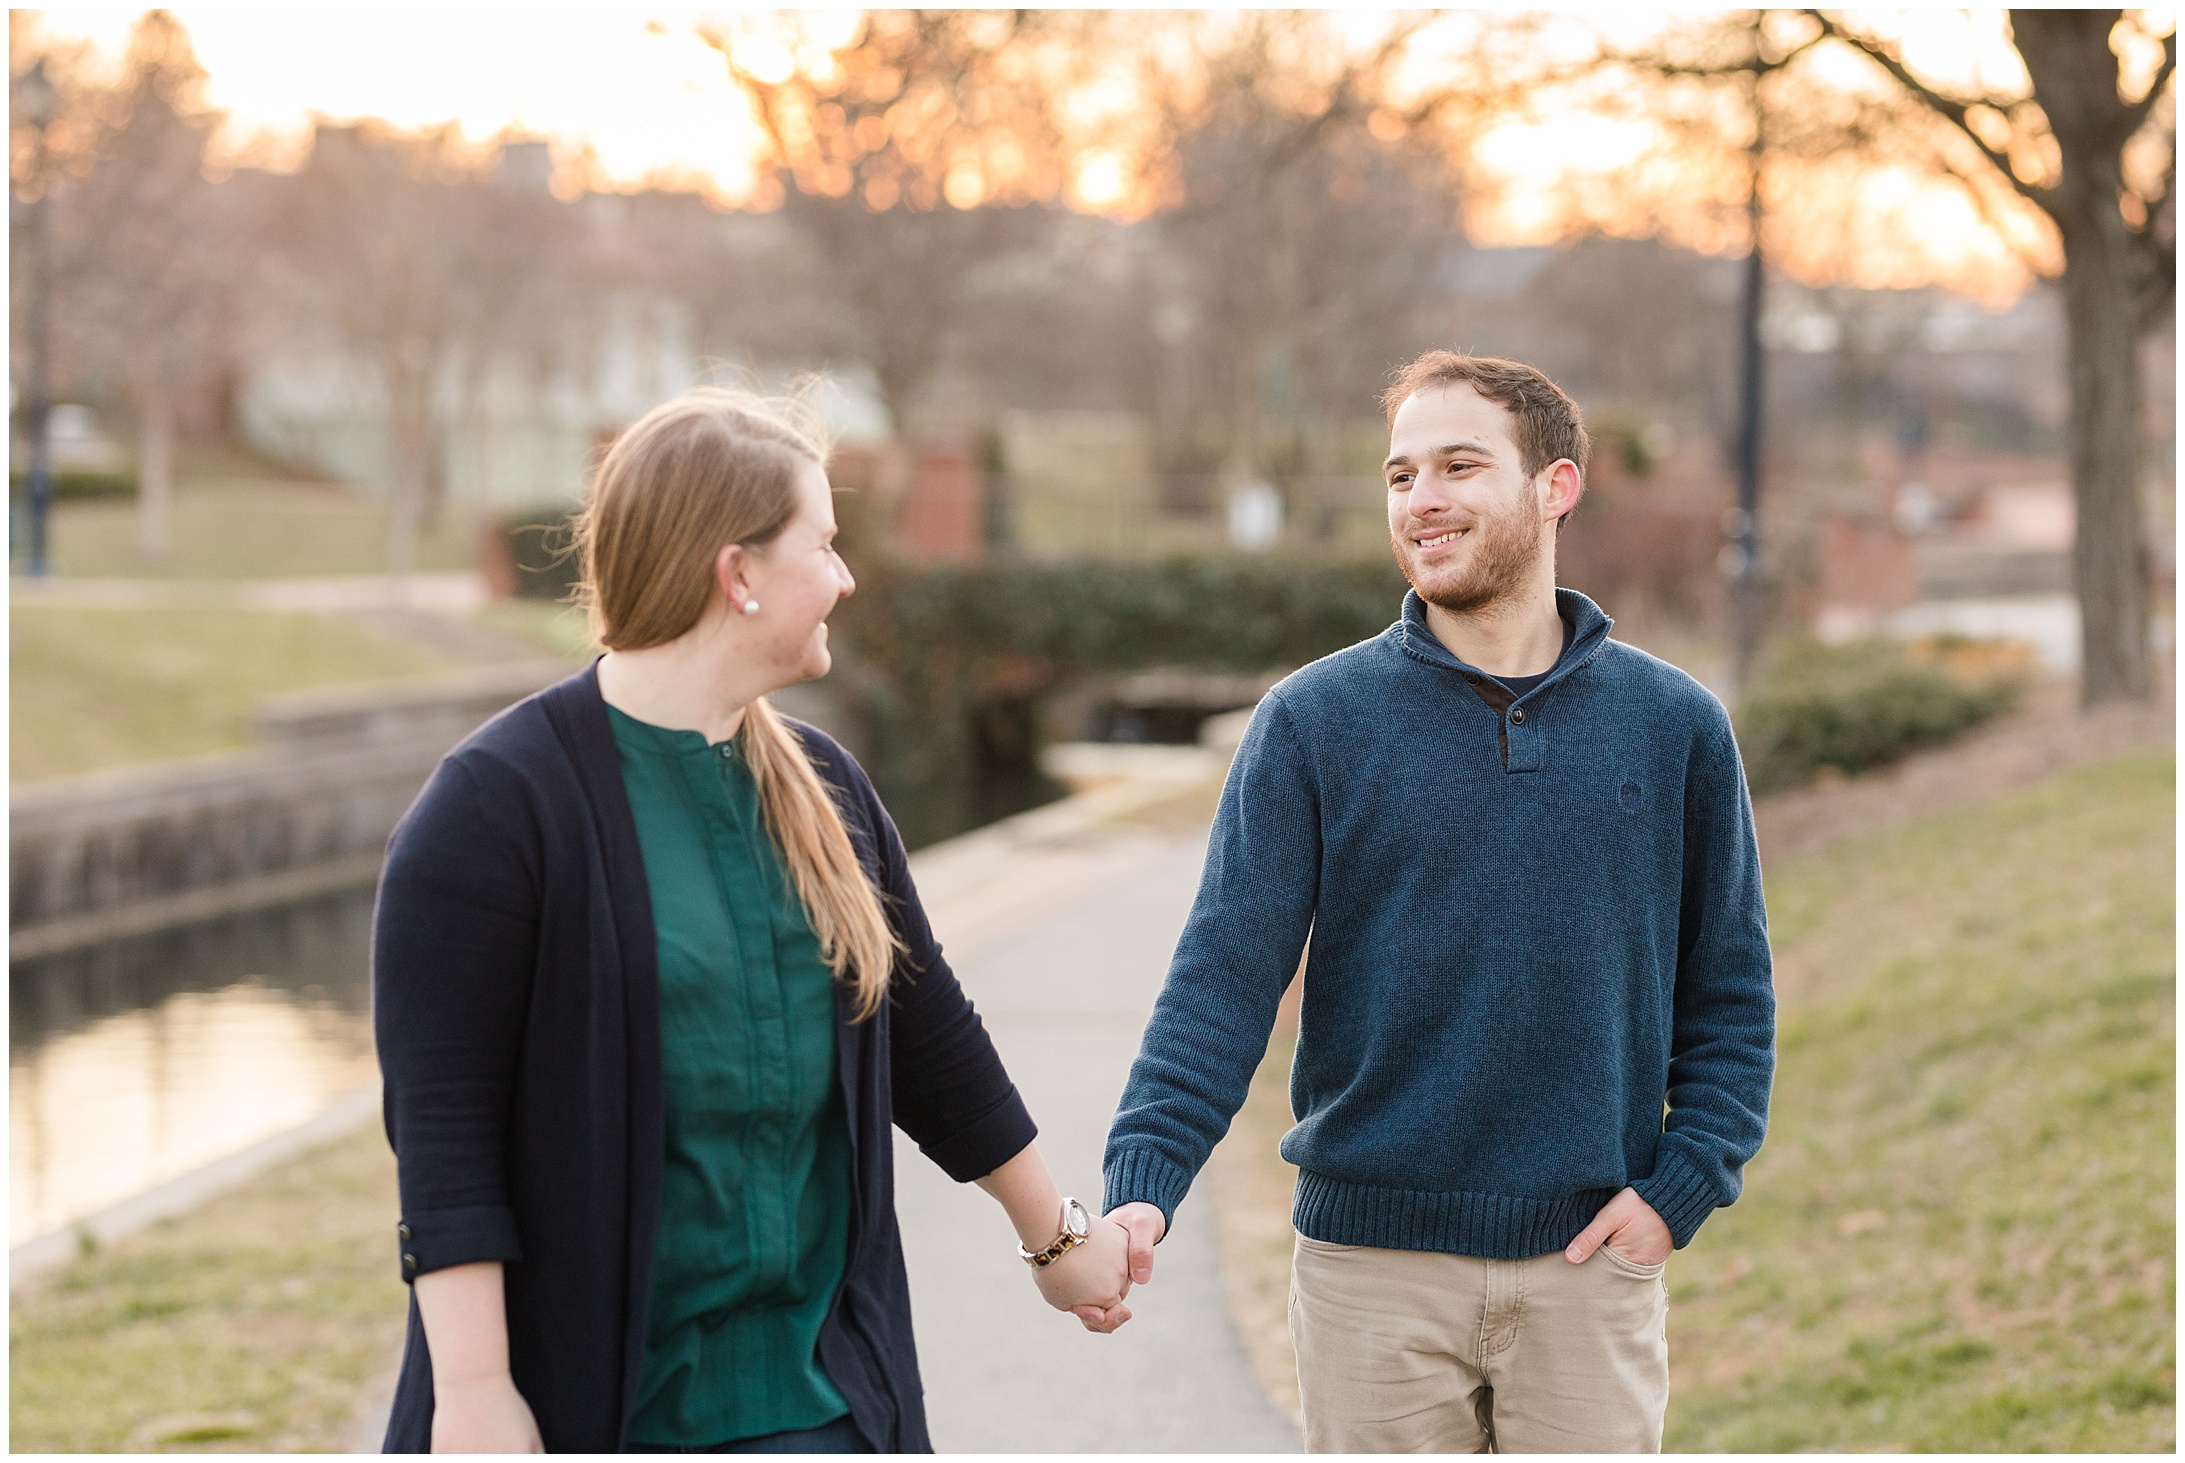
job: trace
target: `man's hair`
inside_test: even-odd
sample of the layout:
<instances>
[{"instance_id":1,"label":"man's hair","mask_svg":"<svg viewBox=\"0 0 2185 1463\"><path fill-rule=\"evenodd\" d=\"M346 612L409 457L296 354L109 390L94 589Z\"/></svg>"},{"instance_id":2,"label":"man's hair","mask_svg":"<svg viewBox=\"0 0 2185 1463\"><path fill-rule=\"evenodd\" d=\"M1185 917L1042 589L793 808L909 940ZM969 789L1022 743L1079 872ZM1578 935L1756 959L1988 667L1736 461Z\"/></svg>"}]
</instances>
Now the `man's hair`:
<instances>
[{"instance_id":1,"label":"man's hair","mask_svg":"<svg viewBox=\"0 0 2185 1463\"><path fill-rule=\"evenodd\" d=\"M1592 446L1578 407L1550 378L1535 368L1512 361L1432 349L1391 373L1391 384L1381 397L1391 427L1400 405L1417 392L1441 386L1469 386L1481 396L1507 409L1515 420L1514 438L1521 455L1521 469L1529 479L1557 460L1569 458L1584 474Z\"/></svg>"}]
</instances>

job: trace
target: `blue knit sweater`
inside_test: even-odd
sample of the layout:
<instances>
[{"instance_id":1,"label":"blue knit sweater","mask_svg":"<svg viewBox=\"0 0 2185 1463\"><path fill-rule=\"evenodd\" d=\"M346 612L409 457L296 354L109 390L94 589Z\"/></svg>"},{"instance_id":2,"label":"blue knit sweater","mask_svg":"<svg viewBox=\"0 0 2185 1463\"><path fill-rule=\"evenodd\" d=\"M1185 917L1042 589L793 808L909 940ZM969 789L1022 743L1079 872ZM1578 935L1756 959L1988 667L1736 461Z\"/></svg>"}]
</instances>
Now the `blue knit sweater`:
<instances>
[{"instance_id":1,"label":"blue knit sweater","mask_svg":"<svg viewBox=\"0 0 2185 1463\"><path fill-rule=\"evenodd\" d=\"M1609 638L1610 621L1582 594L1557 592L1572 642L1552 674L1498 715L1473 687L1481 676L1433 638L1415 594L1389 631L1292 674L1263 699L1236 756L1216 816L1201 884L1107 1142L1106 1204L1151 1201L1170 1217L1243 1100L1283 995L1309 945L1284 1157L1300 1168L1293 1222L1305 1236L1336 1243L1517 1259L1564 1248L1619 1189L1634 1185L1684 1246L1713 1208L1732 1202L1763 1135L1774 1058L1771 963L1750 805L1729 721L1719 702L1680 670Z\"/></svg>"}]
</instances>

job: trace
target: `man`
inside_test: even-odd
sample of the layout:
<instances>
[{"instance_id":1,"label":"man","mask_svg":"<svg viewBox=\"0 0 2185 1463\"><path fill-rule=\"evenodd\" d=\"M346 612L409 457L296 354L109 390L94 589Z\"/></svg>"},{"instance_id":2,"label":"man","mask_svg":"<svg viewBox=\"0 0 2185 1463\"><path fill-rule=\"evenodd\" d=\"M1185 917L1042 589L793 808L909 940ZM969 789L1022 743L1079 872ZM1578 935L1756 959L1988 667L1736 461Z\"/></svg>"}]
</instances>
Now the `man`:
<instances>
[{"instance_id":1,"label":"man","mask_svg":"<svg viewBox=\"0 0 2185 1463\"><path fill-rule=\"evenodd\" d=\"M1133 1280L1151 1280L1152 1248L1241 1102L1309 938L1285 1157L1299 1167L1291 1313L1309 1449L1340 1452L1659 1451L1667 1394L1664 1264L1716 1207L1732 1202L1762 1137L1774 1057L1771 965L1749 801L1727 714L1710 694L1678 670L1609 638L1609 621L1584 595L1554 587L1555 530L1580 499L1589 443L1575 405L1539 371L1511 362L1432 352L1402 369L1385 398L1392 433L1385 473L1392 547L1413 589L1390 630L1289 676L1258 707L1216 813L1202 884L1112 1127L1105 1162L1108 1208L1133 1234Z\"/></svg>"}]
</instances>

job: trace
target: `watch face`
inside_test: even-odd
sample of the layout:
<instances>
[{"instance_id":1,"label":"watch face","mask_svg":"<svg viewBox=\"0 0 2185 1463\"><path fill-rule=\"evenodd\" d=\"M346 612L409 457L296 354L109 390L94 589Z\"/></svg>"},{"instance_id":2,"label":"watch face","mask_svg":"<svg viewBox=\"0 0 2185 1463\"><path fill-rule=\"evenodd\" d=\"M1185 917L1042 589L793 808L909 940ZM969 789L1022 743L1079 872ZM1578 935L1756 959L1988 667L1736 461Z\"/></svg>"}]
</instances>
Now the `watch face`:
<instances>
[{"instance_id":1,"label":"watch face","mask_svg":"<svg viewBox=\"0 0 2185 1463\"><path fill-rule=\"evenodd\" d=\"M1090 1214L1080 1202L1073 1199L1066 1202L1064 1217L1064 1225L1067 1232L1081 1240L1089 1236L1090 1226Z\"/></svg>"}]
</instances>

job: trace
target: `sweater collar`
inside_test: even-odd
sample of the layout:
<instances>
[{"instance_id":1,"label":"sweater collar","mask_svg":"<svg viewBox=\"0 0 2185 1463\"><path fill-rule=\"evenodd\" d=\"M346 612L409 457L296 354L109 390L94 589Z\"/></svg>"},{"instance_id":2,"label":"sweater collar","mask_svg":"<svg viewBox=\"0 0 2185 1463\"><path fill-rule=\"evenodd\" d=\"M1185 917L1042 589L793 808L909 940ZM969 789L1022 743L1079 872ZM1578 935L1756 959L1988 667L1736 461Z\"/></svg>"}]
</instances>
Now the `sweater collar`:
<instances>
[{"instance_id":1,"label":"sweater collar","mask_svg":"<svg viewBox=\"0 0 2185 1463\"><path fill-rule=\"evenodd\" d=\"M1570 628L1570 644L1546 678L1520 701L1527 701L1574 673L1595 658L1606 645L1613 622L1591 599L1576 590L1559 587L1556 591L1558 613ZM1461 660L1438 640L1428 625L1425 605L1415 590L1407 591L1396 630L1400 647L1414 659L1469 675L1489 674Z\"/></svg>"}]
</instances>

